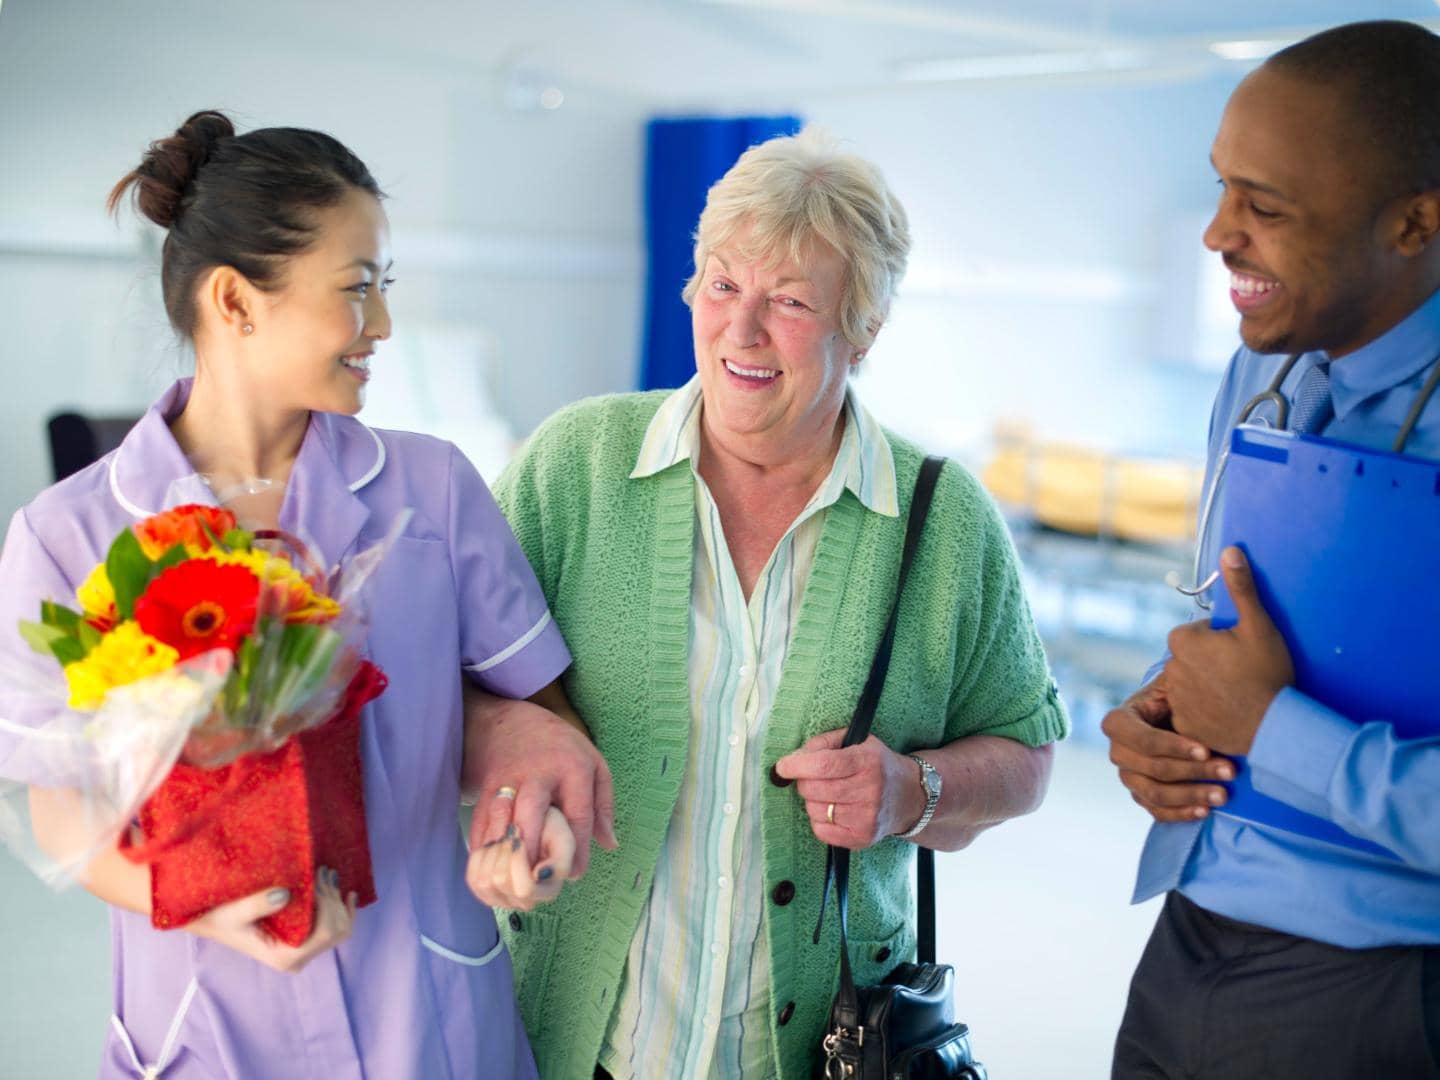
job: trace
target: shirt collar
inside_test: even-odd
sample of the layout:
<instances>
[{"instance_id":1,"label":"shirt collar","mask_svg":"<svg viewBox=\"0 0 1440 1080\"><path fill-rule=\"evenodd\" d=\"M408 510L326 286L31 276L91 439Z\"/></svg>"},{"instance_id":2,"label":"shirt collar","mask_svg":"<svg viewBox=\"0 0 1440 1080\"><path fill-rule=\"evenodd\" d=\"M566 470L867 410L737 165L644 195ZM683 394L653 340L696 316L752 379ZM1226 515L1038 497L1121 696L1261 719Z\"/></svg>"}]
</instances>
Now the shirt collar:
<instances>
[{"instance_id":1,"label":"shirt collar","mask_svg":"<svg viewBox=\"0 0 1440 1080\"><path fill-rule=\"evenodd\" d=\"M386 459L385 444L375 432L354 418L314 411L289 478L280 522L283 529L312 538L329 558L338 560L355 539L369 512L355 495L382 472ZM214 495L190 463L171 433L168 423L182 412L190 395L193 379L179 379L151 406L109 458L110 491L123 510L140 519L187 502L215 504Z\"/></svg>"},{"instance_id":2,"label":"shirt collar","mask_svg":"<svg viewBox=\"0 0 1440 1080\"><path fill-rule=\"evenodd\" d=\"M1398 385L1413 377L1440 357L1440 292L1437 292L1403 320L1378 338L1330 365L1331 394L1337 418L1341 419L1367 399Z\"/></svg>"},{"instance_id":3,"label":"shirt collar","mask_svg":"<svg viewBox=\"0 0 1440 1080\"><path fill-rule=\"evenodd\" d=\"M899 517L897 487L892 450L882 428L854 394L853 388L847 387L845 402L847 420L834 464L816 496L824 505L834 501L847 488L867 509L884 516ZM698 455L702 401L701 385L698 374L663 402L646 430L631 478L649 477L686 460L695 460Z\"/></svg>"}]
</instances>

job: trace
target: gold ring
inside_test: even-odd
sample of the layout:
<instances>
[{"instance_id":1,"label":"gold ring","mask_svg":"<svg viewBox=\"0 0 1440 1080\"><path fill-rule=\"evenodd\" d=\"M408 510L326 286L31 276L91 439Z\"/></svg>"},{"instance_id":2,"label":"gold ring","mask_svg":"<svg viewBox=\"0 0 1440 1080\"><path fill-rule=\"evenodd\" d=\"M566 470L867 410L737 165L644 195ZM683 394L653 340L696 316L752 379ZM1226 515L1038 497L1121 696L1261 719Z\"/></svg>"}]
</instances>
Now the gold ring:
<instances>
[{"instance_id":1,"label":"gold ring","mask_svg":"<svg viewBox=\"0 0 1440 1080\"><path fill-rule=\"evenodd\" d=\"M515 799L517 795L517 791L513 787L507 786L502 786L496 792L495 798L511 800Z\"/></svg>"},{"instance_id":2,"label":"gold ring","mask_svg":"<svg viewBox=\"0 0 1440 1080\"><path fill-rule=\"evenodd\" d=\"M826 820L828 824L834 824L836 807L834 803L828 803L826 811Z\"/></svg>"}]
</instances>

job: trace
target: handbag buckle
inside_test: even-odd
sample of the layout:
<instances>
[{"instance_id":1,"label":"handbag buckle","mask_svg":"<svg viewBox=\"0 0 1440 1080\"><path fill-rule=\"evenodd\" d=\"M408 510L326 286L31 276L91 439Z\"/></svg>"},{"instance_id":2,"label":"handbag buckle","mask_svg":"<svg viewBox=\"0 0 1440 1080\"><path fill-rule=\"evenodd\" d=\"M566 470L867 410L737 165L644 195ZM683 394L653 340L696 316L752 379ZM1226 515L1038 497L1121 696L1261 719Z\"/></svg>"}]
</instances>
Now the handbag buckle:
<instances>
[{"instance_id":1,"label":"handbag buckle","mask_svg":"<svg viewBox=\"0 0 1440 1080\"><path fill-rule=\"evenodd\" d=\"M855 1065L841 1059L841 1041L852 1039L851 1033L841 1025L837 1025L835 1029L823 1038L822 1047L826 1054L826 1060L824 1074L826 1080L845 1080L855 1075ZM853 1037L856 1046L863 1046L864 1026L859 1026Z\"/></svg>"}]
</instances>

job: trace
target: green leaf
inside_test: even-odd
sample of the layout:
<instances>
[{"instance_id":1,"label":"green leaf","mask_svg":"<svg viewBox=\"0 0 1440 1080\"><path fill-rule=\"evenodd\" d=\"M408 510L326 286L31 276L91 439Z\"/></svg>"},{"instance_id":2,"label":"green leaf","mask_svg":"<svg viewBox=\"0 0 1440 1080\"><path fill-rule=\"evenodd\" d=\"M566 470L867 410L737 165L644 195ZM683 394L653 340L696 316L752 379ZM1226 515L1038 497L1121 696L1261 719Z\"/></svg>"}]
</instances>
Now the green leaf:
<instances>
[{"instance_id":1,"label":"green leaf","mask_svg":"<svg viewBox=\"0 0 1440 1080\"><path fill-rule=\"evenodd\" d=\"M58 628L69 634L73 633L76 627L82 623L82 614L60 604L50 601L41 601L41 620L46 626Z\"/></svg>"},{"instance_id":2,"label":"green leaf","mask_svg":"<svg viewBox=\"0 0 1440 1080\"><path fill-rule=\"evenodd\" d=\"M52 643L51 650L56 659L63 665L83 660L89 651L75 638L67 637Z\"/></svg>"},{"instance_id":3,"label":"green leaf","mask_svg":"<svg viewBox=\"0 0 1440 1080\"><path fill-rule=\"evenodd\" d=\"M177 544L168 549L159 559L153 561L146 584L153 580L166 570L187 560L188 555L183 545Z\"/></svg>"},{"instance_id":4,"label":"green leaf","mask_svg":"<svg viewBox=\"0 0 1440 1080\"><path fill-rule=\"evenodd\" d=\"M35 652L48 656L56 656L54 647L56 643L71 639L66 631L51 625L21 620L19 624L19 633Z\"/></svg>"},{"instance_id":5,"label":"green leaf","mask_svg":"<svg viewBox=\"0 0 1440 1080\"><path fill-rule=\"evenodd\" d=\"M135 602L149 582L152 562L145 554L132 529L126 528L116 538L109 550L106 561L106 571L114 592L118 615L121 620L133 618Z\"/></svg>"},{"instance_id":6,"label":"green leaf","mask_svg":"<svg viewBox=\"0 0 1440 1080\"><path fill-rule=\"evenodd\" d=\"M248 551L252 548L254 539L253 533L239 528L235 528L227 531L222 539L223 545L231 551Z\"/></svg>"},{"instance_id":7,"label":"green leaf","mask_svg":"<svg viewBox=\"0 0 1440 1080\"><path fill-rule=\"evenodd\" d=\"M95 627L85 622L80 622L77 627L78 633L78 642L84 652L87 656L100 642L103 636Z\"/></svg>"}]
</instances>

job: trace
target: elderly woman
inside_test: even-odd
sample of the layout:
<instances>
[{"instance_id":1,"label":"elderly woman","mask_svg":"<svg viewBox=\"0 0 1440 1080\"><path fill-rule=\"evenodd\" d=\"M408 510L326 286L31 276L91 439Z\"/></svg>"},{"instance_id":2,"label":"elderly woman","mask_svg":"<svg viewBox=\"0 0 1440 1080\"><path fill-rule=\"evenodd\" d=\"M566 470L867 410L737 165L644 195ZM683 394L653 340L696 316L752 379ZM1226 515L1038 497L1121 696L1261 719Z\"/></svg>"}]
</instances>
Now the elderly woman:
<instances>
[{"instance_id":1,"label":"elderly woman","mask_svg":"<svg viewBox=\"0 0 1440 1080\"><path fill-rule=\"evenodd\" d=\"M860 982L873 982L914 951L913 844L955 851L987 827L1037 807L1049 778L1050 746L1067 728L1021 589L1013 549L1001 520L973 477L952 463L945 466L903 604L885 691L868 741L838 748L875 652L895 589L908 505L923 451L879 427L849 388L849 377L875 339L905 265L909 243L905 213L872 166L807 133L754 147L711 189L696 237L695 274L683 292L692 309L697 376L680 390L586 400L559 413L536 432L495 488L575 656L564 686L613 769L619 851L596 853L587 876L546 909L505 919L523 1010L543 1077L809 1077L836 984L837 921L813 944L827 842L857 850L850 888L851 949Z\"/></svg>"}]
</instances>

